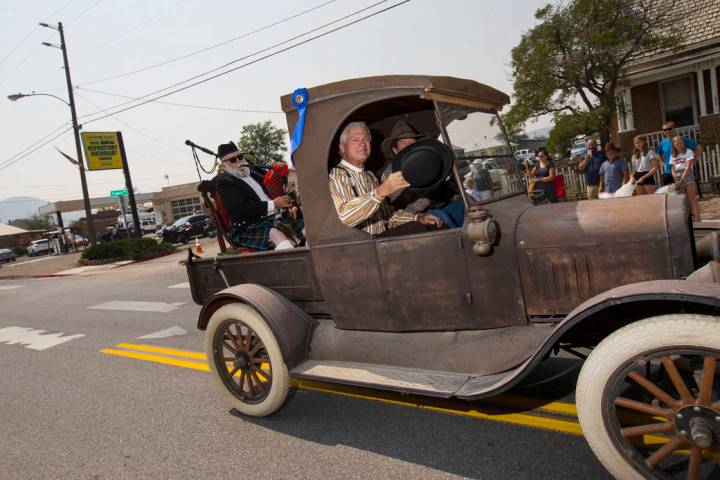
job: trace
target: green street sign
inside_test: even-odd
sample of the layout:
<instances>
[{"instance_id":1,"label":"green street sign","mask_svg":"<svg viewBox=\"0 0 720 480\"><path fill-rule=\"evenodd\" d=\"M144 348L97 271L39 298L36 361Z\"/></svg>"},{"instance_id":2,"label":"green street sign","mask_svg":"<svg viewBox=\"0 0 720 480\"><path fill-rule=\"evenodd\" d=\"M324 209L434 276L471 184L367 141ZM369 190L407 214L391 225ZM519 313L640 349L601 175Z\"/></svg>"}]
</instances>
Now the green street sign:
<instances>
[{"instance_id":1,"label":"green street sign","mask_svg":"<svg viewBox=\"0 0 720 480\"><path fill-rule=\"evenodd\" d=\"M110 191L110 196L113 197L127 196L128 194L128 190L126 189L122 189L124 190L114 190Z\"/></svg>"}]
</instances>

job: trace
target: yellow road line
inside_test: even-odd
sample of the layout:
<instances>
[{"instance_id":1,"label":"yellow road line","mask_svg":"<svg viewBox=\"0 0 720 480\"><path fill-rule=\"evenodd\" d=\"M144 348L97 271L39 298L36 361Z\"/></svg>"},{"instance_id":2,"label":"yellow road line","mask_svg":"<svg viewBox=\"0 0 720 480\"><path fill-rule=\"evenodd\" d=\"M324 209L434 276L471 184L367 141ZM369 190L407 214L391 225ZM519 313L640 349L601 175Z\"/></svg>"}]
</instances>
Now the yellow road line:
<instances>
[{"instance_id":1,"label":"yellow road line","mask_svg":"<svg viewBox=\"0 0 720 480\"><path fill-rule=\"evenodd\" d=\"M538 405L539 400L511 395L503 395L474 403L448 399L431 398L412 395L402 395L397 393L314 381L292 379L292 385L300 389L382 402L382 403L405 406L438 412L538 428L582 436L582 429L577 421L556 419L521 413L508 413L506 410L519 407L573 416L577 414L576 406L570 403L554 402ZM128 350L119 350L111 348L100 350L101 353L196 370L210 372L207 363L185 360L183 358L205 360L206 356L202 353L169 348L123 343L115 345ZM654 435L643 435L643 442L647 445L667 443L668 438ZM173 358L164 355L171 355L182 358ZM269 368L264 363L262 368Z\"/></svg>"},{"instance_id":2,"label":"yellow road line","mask_svg":"<svg viewBox=\"0 0 720 480\"><path fill-rule=\"evenodd\" d=\"M578 435L583 435L577 422L541 417L520 413L506 413L509 407L527 406L551 412L572 415L576 414L574 405L558 402L552 402L538 406L538 401L511 396L490 401L495 406L480 410L481 406L466 402L461 403L457 401L419 397L412 397L414 401L405 400L405 397L393 392L385 392L305 380L293 380L293 385L305 390L336 394L350 397L374 400L386 403L424 409L433 411L540 428ZM208 363L183 360L183 358L205 360L206 356L202 353L147 345L119 343L116 347L129 350L103 349L101 353L185 368L202 371L209 371ZM181 358L173 358L163 355L173 355Z\"/></svg>"},{"instance_id":3,"label":"yellow road line","mask_svg":"<svg viewBox=\"0 0 720 480\"><path fill-rule=\"evenodd\" d=\"M205 363L196 362L178 359L157 355L124 350L104 349L99 351L105 354L118 356L153 362L168 365L209 372L209 366Z\"/></svg>"},{"instance_id":4,"label":"yellow road line","mask_svg":"<svg viewBox=\"0 0 720 480\"><path fill-rule=\"evenodd\" d=\"M207 356L203 353L169 348L152 346L150 345L143 345L124 343L116 344L116 347L154 353L158 353L186 358L201 360L205 361Z\"/></svg>"}]
</instances>

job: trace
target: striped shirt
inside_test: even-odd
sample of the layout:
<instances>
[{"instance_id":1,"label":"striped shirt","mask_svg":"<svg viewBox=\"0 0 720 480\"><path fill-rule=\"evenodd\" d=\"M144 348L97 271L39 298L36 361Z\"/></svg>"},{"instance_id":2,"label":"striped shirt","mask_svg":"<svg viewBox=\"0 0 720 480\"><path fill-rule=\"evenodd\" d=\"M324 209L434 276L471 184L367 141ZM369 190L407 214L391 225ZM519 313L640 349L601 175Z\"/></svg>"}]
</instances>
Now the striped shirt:
<instances>
[{"instance_id":1,"label":"striped shirt","mask_svg":"<svg viewBox=\"0 0 720 480\"><path fill-rule=\"evenodd\" d=\"M338 166L332 169L329 175L329 185L331 196L341 222L350 227L358 227L372 235L379 235L387 230L417 219L417 215L401 210L396 211L376 193L379 185L377 178L370 172L358 169L344 160Z\"/></svg>"}]
</instances>

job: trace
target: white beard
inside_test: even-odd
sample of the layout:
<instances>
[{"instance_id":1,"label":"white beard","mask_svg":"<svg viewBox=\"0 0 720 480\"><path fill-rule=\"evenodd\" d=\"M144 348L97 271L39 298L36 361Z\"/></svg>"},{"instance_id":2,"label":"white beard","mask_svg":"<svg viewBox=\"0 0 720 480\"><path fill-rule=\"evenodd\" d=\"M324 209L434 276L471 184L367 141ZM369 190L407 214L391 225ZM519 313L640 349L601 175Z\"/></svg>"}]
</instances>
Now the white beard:
<instances>
[{"instance_id":1,"label":"white beard","mask_svg":"<svg viewBox=\"0 0 720 480\"><path fill-rule=\"evenodd\" d=\"M225 165L225 171L229 174L239 179L245 178L250 175L250 168L246 165L242 165L238 167L232 167Z\"/></svg>"}]
</instances>

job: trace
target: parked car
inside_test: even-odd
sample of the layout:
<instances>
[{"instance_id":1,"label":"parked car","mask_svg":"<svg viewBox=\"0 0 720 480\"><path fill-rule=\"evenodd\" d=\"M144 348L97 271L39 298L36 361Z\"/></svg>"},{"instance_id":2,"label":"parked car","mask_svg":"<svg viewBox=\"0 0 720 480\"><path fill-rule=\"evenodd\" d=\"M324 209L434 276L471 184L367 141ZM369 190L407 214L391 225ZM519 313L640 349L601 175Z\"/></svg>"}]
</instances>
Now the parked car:
<instances>
[{"instance_id":1,"label":"parked car","mask_svg":"<svg viewBox=\"0 0 720 480\"><path fill-rule=\"evenodd\" d=\"M15 262L17 256L13 250L9 249L0 249L0 263L9 262Z\"/></svg>"},{"instance_id":2,"label":"parked car","mask_svg":"<svg viewBox=\"0 0 720 480\"><path fill-rule=\"evenodd\" d=\"M79 235L75 234L74 233L73 239L73 243L75 247L84 247L88 245L89 241L85 238Z\"/></svg>"},{"instance_id":3,"label":"parked car","mask_svg":"<svg viewBox=\"0 0 720 480\"><path fill-rule=\"evenodd\" d=\"M52 250L49 239L33 240L28 248L27 256L35 256L44 254L48 254L52 253Z\"/></svg>"},{"instance_id":4,"label":"parked car","mask_svg":"<svg viewBox=\"0 0 720 480\"><path fill-rule=\"evenodd\" d=\"M694 232L685 195L653 195L533 206L518 171L506 171L508 189L481 203L462 196L466 216L463 227L379 239L338 219L328 184L328 171L338 163L337 142L346 123L365 120L378 142L388 137L396 118L412 118L432 140L441 136L444 145L473 144L494 136L486 129L510 101L506 94L473 81L448 77L394 75L346 80L306 90L303 146L294 153L309 246L285 250L201 257L189 251L186 265L193 300L202 306L196 325L206 331L205 350L211 374L231 404L244 415L267 416L284 406L293 378L373 388L418 395L474 401L503 393L534 373L541 362L561 350L584 361L576 387L577 416L589 445L614 478L716 478L720 446L720 368L720 234L717 230L700 239ZM442 181L448 164L458 191L463 192L451 149L437 145L431 150L414 150L412 154ZM291 133L299 119L294 95L285 95L280 100ZM514 156L497 154L498 162ZM288 418L276 418L273 423L289 422Z\"/></svg>"},{"instance_id":5,"label":"parked car","mask_svg":"<svg viewBox=\"0 0 720 480\"><path fill-rule=\"evenodd\" d=\"M577 142L572 145L569 154L569 159L579 161L581 157L585 154L586 150L586 145L584 141L580 141L582 142Z\"/></svg>"},{"instance_id":6,"label":"parked car","mask_svg":"<svg viewBox=\"0 0 720 480\"><path fill-rule=\"evenodd\" d=\"M163 229L161 235L162 240L173 243L187 243L191 237L198 236L205 236L207 221L212 222L212 218L206 214L198 214L180 218L171 225Z\"/></svg>"}]
</instances>

